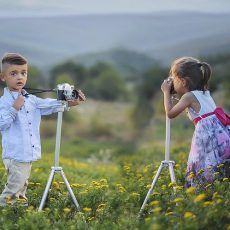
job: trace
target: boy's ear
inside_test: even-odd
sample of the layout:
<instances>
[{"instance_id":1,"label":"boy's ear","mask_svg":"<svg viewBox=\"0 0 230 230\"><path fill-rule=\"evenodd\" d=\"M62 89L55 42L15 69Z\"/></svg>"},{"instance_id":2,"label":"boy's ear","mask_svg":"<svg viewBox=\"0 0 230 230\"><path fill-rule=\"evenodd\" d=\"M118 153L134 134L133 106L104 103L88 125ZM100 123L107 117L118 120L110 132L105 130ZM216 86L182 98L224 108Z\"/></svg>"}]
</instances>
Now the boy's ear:
<instances>
[{"instance_id":1,"label":"boy's ear","mask_svg":"<svg viewBox=\"0 0 230 230\"><path fill-rule=\"evenodd\" d=\"M0 74L0 77L1 81L5 81L4 76L1 72Z\"/></svg>"}]
</instances>

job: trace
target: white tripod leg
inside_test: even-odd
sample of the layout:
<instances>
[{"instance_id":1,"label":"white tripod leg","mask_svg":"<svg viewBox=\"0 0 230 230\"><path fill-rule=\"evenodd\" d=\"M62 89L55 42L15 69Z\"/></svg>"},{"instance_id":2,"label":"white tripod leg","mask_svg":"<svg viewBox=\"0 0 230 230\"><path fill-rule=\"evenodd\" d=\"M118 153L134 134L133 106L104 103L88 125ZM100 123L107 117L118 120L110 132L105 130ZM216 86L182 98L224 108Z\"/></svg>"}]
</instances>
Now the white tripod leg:
<instances>
[{"instance_id":1,"label":"white tripod leg","mask_svg":"<svg viewBox=\"0 0 230 230\"><path fill-rule=\"evenodd\" d=\"M78 202L74 194L68 181L64 174L64 173L61 169L60 173L67 188L71 197L73 202L77 208L78 210L79 211L80 211L80 207Z\"/></svg>"},{"instance_id":2,"label":"white tripod leg","mask_svg":"<svg viewBox=\"0 0 230 230\"><path fill-rule=\"evenodd\" d=\"M171 181L172 183L176 182L174 170L173 165L174 167L174 162L169 162L168 167L169 165L169 169ZM174 192L176 192L175 186L173 186Z\"/></svg>"},{"instance_id":3,"label":"white tripod leg","mask_svg":"<svg viewBox=\"0 0 230 230\"><path fill-rule=\"evenodd\" d=\"M155 176L153 181L151 185L151 187L148 192L142 205L139 213L139 216L141 216L144 210L145 206L147 203L149 199L149 197L153 191L154 188L160 175L162 170L164 166L163 162L162 161Z\"/></svg>"},{"instance_id":4,"label":"white tripod leg","mask_svg":"<svg viewBox=\"0 0 230 230\"><path fill-rule=\"evenodd\" d=\"M54 176L55 170L56 169L52 168L50 174L46 187L44 191L40 205L38 211L41 211L43 208L45 204L45 202L47 198L48 193L52 183Z\"/></svg>"}]
</instances>

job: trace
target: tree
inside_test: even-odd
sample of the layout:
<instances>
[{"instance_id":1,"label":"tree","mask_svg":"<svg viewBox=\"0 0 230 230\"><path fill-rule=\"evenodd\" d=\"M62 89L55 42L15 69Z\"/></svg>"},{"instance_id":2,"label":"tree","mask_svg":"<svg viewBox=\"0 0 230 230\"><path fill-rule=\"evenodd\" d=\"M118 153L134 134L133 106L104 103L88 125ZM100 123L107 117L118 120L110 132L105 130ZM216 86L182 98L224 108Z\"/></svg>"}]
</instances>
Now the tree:
<instances>
[{"instance_id":1,"label":"tree","mask_svg":"<svg viewBox=\"0 0 230 230\"><path fill-rule=\"evenodd\" d=\"M28 77L26 87L31 88L37 88L44 87L44 78L41 72L37 67L33 66L29 66L28 71Z\"/></svg>"},{"instance_id":2,"label":"tree","mask_svg":"<svg viewBox=\"0 0 230 230\"><path fill-rule=\"evenodd\" d=\"M82 85L86 80L87 76L87 72L85 68L81 65L75 63L71 61L68 61L64 63L56 66L52 69L50 73L51 77L50 82L50 86L53 87L57 81L56 79L62 75L68 75L73 81L75 86L79 87L78 88L82 86Z\"/></svg>"},{"instance_id":3,"label":"tree","mask_svg":"<svg viewBox=\"0 0 230 230\"><path fill-rule=\"evenodd\" d=\"M154 67L150 69L144 73L143 74L142 78L140 78L135 90L136 99L136 103L133 110L131 114L131 118L133 121L134 127L139 130L145 128L148 124L154 113L154 109L152 101L157 92L159 92L161 84L168 76L168 69L158 66L154 66Z\"/></svg>"},{"instance_id":4,"label":"tree","mask_svg":"<svg viewBox=\"0 0 230 230\"><path fill-rule=\"evenodd\" d=\"M98 97L100 99L111 101L124 98L127 92L126 89L125 82L116 71L111 69L112 70L108 70L100 74L98 78L94 80L94 86L96 90L97 94L96 97Z\"/></svg>"}]
</instances>

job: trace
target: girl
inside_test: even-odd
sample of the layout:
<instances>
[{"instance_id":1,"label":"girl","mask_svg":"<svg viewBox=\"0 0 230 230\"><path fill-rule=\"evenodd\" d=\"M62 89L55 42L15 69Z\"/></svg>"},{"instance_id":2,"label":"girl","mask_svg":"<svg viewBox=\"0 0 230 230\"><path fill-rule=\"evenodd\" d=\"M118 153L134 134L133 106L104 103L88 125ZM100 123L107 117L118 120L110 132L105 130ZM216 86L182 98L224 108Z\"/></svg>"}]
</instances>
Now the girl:
<instances>
[{"instance_id":1,"label":"girl","mask_svg":"<svg viewBox=\"0 0 230 230\"><path fill-rule=\"evenodd\" d=\"M174 118L186 109L189 117L195 125L195 129L192 140L191 149L189 155L187 166L186 183L186 187L194 186L205 181L209 183L214 180L214 173L220 165L225 167L225 177L229 177L230 145L230 118L225 114L221 108L216 107L216 105L208 90L208 84L211 74L211 68L209 64L190 57L183 57L174 61L171 66L169 80L164 81L161 86L164 96L164 105L166 113L169 118ZM180 99L178 103L174 106L172 105L171 98L172 89L179 95Z\"/></svg>"}]
</instances>

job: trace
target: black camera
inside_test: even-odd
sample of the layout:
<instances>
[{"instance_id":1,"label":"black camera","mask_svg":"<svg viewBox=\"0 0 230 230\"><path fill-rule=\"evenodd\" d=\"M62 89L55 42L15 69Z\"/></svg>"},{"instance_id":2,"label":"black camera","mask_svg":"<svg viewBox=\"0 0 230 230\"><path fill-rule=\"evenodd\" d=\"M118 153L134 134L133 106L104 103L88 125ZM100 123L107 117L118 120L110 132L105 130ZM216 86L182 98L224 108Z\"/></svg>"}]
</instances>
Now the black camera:
<instances>
[{"instance_id":1,"label":"black camera","mask_svg":"<svg viewBox=\"0 0 230 230\"><path fill-rule=\"evenodd\" d=\"M176 91L175 91L172 79L172 77L168 77L167 79L167 83L168 81L170 83L171 81L171 85L170 94L176 94Z\"/></svg>"},{"instance_id":2,"label":"black camera","mask_svg":"<svg viewBox=\"0 0 230 230\"><path fill-rule=\"evenodd\" d=\"M75 90L73 85L69 85L68 83L64 83L62 84L58 84L57 87L57 99L60 100L66 101L78 99L79 97L79 93L76 89Z\"/></svg>"}]
</instances>

